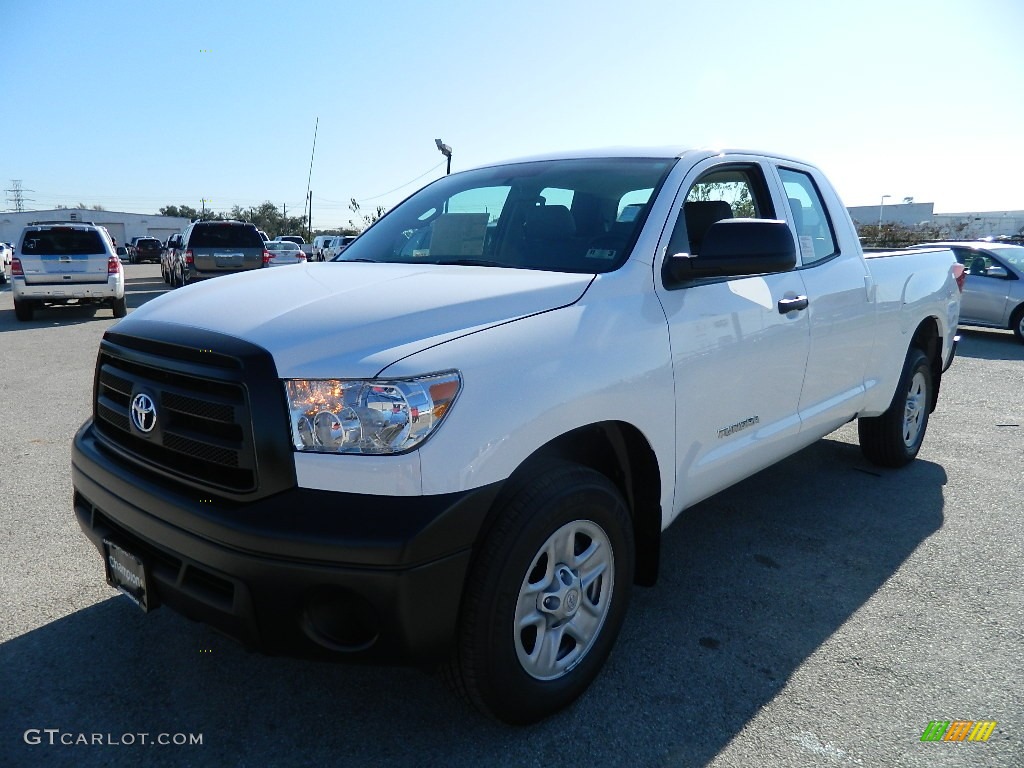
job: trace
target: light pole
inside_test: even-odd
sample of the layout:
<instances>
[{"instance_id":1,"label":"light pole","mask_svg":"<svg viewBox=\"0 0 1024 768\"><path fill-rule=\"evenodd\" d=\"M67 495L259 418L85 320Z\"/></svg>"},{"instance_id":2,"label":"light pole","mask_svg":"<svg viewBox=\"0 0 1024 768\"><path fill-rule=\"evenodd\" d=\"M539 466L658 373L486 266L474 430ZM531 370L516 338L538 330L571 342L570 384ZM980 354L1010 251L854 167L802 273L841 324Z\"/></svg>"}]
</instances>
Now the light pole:
<instances>
[{"instance_id":1,"label":"light pole","mask_svg":"<svg viewBox=\"0 0 1024 768\"><path fill-rule=\"evenodd\" d=\"M891 197L891 195L886 194L881 196L880 206L879 210L878 231L877 237L879 241L881 240L882 222L884 202L885 199Z\"/></svg>"},{"instance_id":2,"label":"light pole","mask_svg":"<svg viewBox=\"0 0 1024 768\"><path fill-rule=\"evenodd\" d=\"M451 166L452 148L449 146L443 143L441 139L435 139L435 144L437 148L447 159L447 164L446 175L450 174Z\"/></svg>"}]
</instances>

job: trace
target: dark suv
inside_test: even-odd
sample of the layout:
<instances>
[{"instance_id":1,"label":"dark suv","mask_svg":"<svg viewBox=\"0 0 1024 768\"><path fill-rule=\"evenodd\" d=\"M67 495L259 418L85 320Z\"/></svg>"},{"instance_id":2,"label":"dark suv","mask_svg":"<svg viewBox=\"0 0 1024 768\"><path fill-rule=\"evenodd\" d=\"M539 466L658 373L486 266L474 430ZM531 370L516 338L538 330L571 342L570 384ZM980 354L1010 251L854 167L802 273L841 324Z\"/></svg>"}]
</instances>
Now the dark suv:
<instances>
[{"instance_id":1,"label":"dark suv","mask_svg":"<svg viewBox=\"0 0 1024 768\"><path fill-rule=\"evenodd\" d=\"M198 221L193 223L180 235L174 236L168 243L168 259L171 283L177 287L191 282L221 275L261 268L270 260L264 246L264 242L254 224L237 221Z\"/></svg>"},{"instance_id":2,"label":"dark suv","mask_svg":"<svg viewBox=\"0 0 1024 768\"><path fill-rule=\"evenodd\" d=\"M160 262L162 246L158 238L148 237L133 238L132 248L129 249L129 260L133 263L142 263L146 261Z\"/></svg>"}]
</instances>

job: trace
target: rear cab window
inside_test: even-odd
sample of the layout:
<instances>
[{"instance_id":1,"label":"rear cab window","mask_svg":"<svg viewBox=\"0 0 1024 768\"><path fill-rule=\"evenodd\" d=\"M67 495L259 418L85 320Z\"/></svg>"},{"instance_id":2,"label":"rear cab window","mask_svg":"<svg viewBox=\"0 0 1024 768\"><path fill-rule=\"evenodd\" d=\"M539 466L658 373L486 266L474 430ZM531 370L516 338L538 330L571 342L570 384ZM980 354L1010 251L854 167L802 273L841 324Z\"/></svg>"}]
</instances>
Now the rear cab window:
<instances>
[{"instance_id":1,"label":"rear cab window","mask_svg":"<svg viewBox=\"0 0 1024 768\"><path fill-rule=\"evenodd\" d=\"M779 166L778 172L781 179L791 212L791 220L796 234L802 265L807 266L828 259L839 252L833 227L820 193L812 177L805 172Z\"/></svg>"}]
</instances>

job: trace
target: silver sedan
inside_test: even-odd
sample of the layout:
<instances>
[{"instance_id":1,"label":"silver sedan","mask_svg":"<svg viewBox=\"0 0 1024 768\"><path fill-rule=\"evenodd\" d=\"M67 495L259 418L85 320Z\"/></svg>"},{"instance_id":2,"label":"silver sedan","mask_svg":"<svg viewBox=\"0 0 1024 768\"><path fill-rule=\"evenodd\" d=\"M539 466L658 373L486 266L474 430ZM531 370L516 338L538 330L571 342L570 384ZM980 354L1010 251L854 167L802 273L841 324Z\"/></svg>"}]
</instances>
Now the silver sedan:
<instances>
[{"instance_id":1,"label":"silver sedan","mask_svg":"<svg viewBox=\"0 0 1024 768\"><path fill-rule=\"evenodd\" d=\"M270 254L270 259L265 266L278 266L307 263L306 255L296 243L288 241L269 241L264 244L266 249Z\"/></svg>"},{"instance_id":2,"label":"silver sedan","mask_svg":"<svg viewBox=\"0 0 1024 768\"><path fill-rule=\"evenodd\" d=\"M960 324L967 325L1009 329L1013 331L1019 341L1024 342L1024 246L995 243L984 241L954 242L932 243L915 247L947 247L952 249L958 261L964 266L966 277L961 303Z\"/></svg>"}]
</instances>

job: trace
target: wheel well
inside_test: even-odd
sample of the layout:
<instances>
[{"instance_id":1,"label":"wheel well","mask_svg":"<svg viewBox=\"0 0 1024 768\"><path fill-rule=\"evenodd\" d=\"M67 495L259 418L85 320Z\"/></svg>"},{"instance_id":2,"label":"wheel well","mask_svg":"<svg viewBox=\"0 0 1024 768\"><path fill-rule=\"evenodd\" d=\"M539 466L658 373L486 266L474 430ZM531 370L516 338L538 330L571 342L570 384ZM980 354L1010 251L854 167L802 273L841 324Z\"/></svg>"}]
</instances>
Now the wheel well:
<instances>
[{"instance_id":1,"label":"wheel well","mask_svg":"<svg viewBox=\"0 0 1024 768\"><path fill-rule=\"evenodd\" d=\"M662 516L660 501L661 481L659 467L654 453L646 439L634 426L623 422L601 422L576 429L558 437L535 451L513 474L506 483L512 483L518 478L532 474L539 468L553 461L568 461L586 466L606 476L617 486L626 502L633 522L635 545L635 583L648 587L656 582L658 572Z\"/></svg>"},{"instance_id":2,"label":"wheel well","mask_svg":"<svg viewBox=\"0 0 1024 768\"><path fill-rule=\"evenodd\" d=\"M929 411L934 411L937 403L941 380L943 364L942 355L942 339L937 321L930 317L922 321L914 333L910 346L918 348L924 352L930 363L934 384Z\"/></svg>"}]
</instances>

